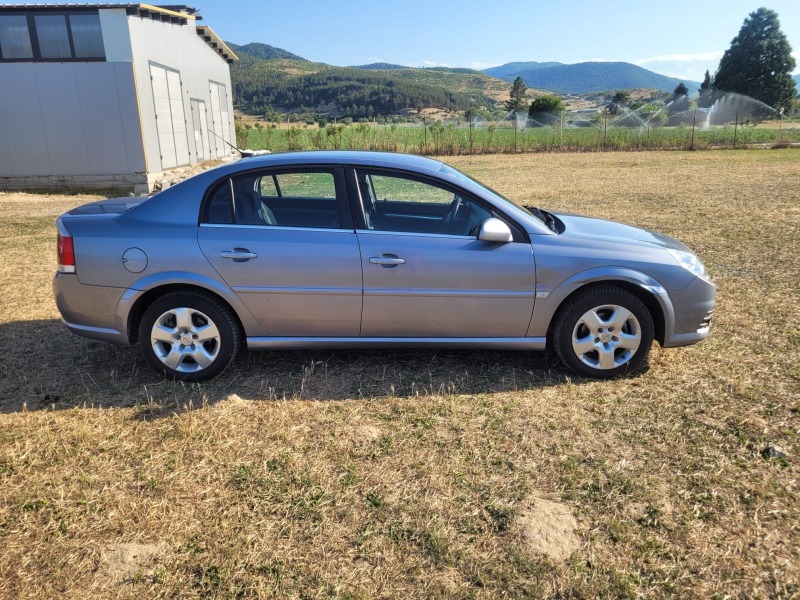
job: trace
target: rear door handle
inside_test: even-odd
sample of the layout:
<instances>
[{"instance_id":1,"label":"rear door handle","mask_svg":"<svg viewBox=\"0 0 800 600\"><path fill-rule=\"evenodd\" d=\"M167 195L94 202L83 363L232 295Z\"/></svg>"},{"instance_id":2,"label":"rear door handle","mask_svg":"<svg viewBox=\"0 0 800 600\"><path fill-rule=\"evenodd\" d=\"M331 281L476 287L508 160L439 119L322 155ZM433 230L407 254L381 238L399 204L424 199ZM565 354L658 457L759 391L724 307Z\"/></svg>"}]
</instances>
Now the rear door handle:
<instances>
[{"instance_id":1,"label":"rear door handle","mask_svg":"<svg viewBox=\"0 0 800 600\"><path fill-rule=\"evenodd\" d=\"M226 259L231 259L237 262L242 262L257 258L258 257L257 253L252 252L247 249L243 248L235 248L232 250L221 251L220 257Z\"/></svg>"},{"instance_id":2,"label":"rear door handle","mask_svg":"<svg viewBox=\"0 0 800 600\"><path fill-rule=\"evenodd\" d=\"M376 264L381 265L387 267L393 267L407 263L405 259L397 257L396 255L388 254L384 254L379 257L371 257L368 261L372 264Z\"/></svg>"}]
</instances>

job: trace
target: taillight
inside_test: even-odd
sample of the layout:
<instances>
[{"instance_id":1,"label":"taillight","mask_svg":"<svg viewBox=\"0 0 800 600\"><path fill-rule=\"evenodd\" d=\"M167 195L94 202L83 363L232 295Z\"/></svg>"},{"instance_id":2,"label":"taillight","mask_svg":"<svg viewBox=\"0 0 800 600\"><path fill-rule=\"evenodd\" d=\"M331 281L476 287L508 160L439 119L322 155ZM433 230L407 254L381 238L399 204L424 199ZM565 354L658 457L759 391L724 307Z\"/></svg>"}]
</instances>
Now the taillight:
<instances>
[{"instance_id":1,"label":"taillight","mask_svg":"<svg viewBox=\"0 0 800 600\"><path fill-rule=\"evenodd\" d=\"M58 267L58 271L64 273L75 273L75 257L73 239L59 219L57 223L58 232L57 243Z\"/></svg>"}]
</instances>

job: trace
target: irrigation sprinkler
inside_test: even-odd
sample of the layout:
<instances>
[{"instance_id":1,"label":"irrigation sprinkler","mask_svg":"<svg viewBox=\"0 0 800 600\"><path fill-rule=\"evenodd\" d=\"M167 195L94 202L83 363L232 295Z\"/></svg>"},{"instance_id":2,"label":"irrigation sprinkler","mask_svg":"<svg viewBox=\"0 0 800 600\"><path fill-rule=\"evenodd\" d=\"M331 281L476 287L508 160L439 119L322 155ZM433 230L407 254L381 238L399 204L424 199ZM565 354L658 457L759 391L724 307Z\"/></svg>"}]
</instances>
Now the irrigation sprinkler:
<instances>
[{"instance_id":1,"label":"irrigation sprinkler","mask_svg":"<svg viewBox=\"0 0 800 600\"><path fill-rule=\"evenodd\" d=\"M736 149L737 133L738 127L739 109L737 108L735 119L735 124L733 142L733 147L734 151Z\"/></svg>"},{"instance_id":2,"label":"irrigation sprinkler","mask_svg":"<svg viewBox=\"0 0 800 600\"><path fill-rule=\"evenodd\" d=\"M781 137L782 123L784 112L784 108L782 107L779 112L779 126L777 134L777 145L780 146L781 144Z\"/></svg>"},{"instance_id":3,"label":"irrigation sprinkler","mask_svg":"<svg viewBox=\"0 0 800 600\"><path fill-rule=\"evenodd\" d=\"M693 119L692 128L690 146L690 150L694 150L693 142L694 142L695 127L696 123L697 109L695 108L693 116Z\"/></svg>"}]
</instances>

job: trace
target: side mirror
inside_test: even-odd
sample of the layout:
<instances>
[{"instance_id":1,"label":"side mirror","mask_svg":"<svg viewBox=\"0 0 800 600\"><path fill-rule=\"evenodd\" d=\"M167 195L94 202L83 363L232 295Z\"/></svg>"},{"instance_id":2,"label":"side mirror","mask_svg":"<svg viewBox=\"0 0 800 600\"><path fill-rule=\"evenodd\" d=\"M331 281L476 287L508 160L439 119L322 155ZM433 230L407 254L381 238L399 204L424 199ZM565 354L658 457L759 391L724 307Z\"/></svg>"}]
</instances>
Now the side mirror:
<instances>
[{"instance_id":1,"label":"side mirror","mask_svg":"<svg viewBox=\"0 0 800 600\"><path fill-rule=\"evenodd\" d=\"M477 238L478 240L490 242L505 243L511 242L513 239L512 233L508 225L499 219L495 218L488 218L481 226Z\"/></svg>"}]
</instances>

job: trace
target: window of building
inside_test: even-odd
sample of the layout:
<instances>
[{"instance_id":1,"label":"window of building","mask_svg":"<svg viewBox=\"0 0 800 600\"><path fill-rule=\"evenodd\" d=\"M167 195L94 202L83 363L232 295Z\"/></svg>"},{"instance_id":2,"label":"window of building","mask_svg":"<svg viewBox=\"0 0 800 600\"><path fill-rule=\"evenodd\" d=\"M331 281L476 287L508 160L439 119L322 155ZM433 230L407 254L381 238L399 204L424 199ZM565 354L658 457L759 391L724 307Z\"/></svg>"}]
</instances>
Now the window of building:
<instances>
[{"instance_id":1,"label":"window of building","mask_svg":"<svg viewBox=\"0 0 800 600\"><path fill-rule=\"evenodd\" d=\"M35 18L36 31L38 39L40 55L42 59L57 59L72 58L72 52L69 39L66 16L64 15L37 15Z\"/></svg>"},{"instance_id":2,"label":"window of building","mask_svg":"<svg viewBox=\"0 0 800 600\"><path fill-rule=\"evenodd\" d=\"M82 61L105 60L105 54L99 14L85 11L75 12L47 12L8 14L0 14L0 61L6 62L29 61Z\"/></svg>"},{"instance_id":3,"label":"window of building","mask_svg":"<svg viewBox=\"0 0 800 600\"><path fill-rule=\"evenodd\" d=\"M71 15L69 18L73 41L75 58L104 58L104 46L99 16L90 14L88 15Z\"/></svg>"},{"instance_id":4,"label":"window of building","mask_svg":"<svg viewBox=\"0 0 800 600\"><path fill-rule=\"evenodd\" d=\"M0 15L0 54L4 60L24 59L33 59L33 52L27 18L23 15Z\"/></svg>"}]
</instances>

